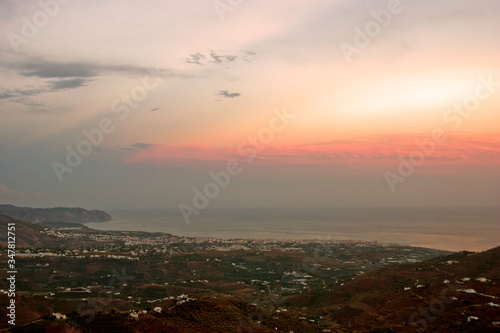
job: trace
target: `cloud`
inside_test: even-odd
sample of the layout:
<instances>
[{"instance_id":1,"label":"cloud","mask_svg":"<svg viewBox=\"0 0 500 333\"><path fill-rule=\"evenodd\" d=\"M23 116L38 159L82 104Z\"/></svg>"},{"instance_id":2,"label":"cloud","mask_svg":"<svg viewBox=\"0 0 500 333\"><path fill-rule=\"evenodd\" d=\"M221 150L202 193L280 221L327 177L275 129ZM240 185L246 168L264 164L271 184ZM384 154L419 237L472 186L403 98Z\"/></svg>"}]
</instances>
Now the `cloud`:
<instances>
[{"instance_id":1,"label":"cloud","mask_svg":"<svg viewBox=\"0 0 500 333\"><path fill-rule=\"evenodd\" d=\"M253 61L254 56L256 56L256 52L251 51L247 50L242 51L243 54L242 59L242 60L249 63Z\"/></svg>"},{"instance_id":2,"label":"cloud","mask_svg":"<svg viewBox=\"0 0 500 333\"><path fill-rule=\"evenodd\" d=\"M12 102L20 104L34 108L38 108L47 107L47 105L43 103L37 102L31 99L27 98L20 98L16 99L13 99ZM38 109L37 112L49 113L48 112L48 110L42 110Z\"/></svg>"},{"instance_id":3,"label":"cloud","mask_svg":"<svg viewBox=\"0 0 500 333\"><path fill-rule=\"evenodd\" d=\"M88 64L80 63L67 63L45 62L33 62L31 63L22 63L18 65L18 69L21 75L27 77L50 78L60 78L83 77L92 77L97 75L97 70Z\"/></svg>"},{"instance_id":4,"label":"cloud","mask_svg":"<svg viewBox=\"0 0 500 333\"><path fill-rule=\"evenodd\" d=\"M240 96L241 94L236 92L232 93L229 93L229 92L225 90L222 90L215 93L215 95L224 98L235 98ZM218 100L220 99L215 99Z\"/></svg>"},{"instance_id":5,"label":"cloud","mask_svg":"<svg viewBox=\"0 0 500 333\"><path fill-rule=\"evenodd\" d=\"M26 97L34 97L44 93L48 93L63 90L75 89L86 85L87 80L79 78L75 78L73 79L69 79L57 80L50 82L50 84L38 88L16 89L0 89L0 101L5 100L3 101L14 103L22 104L28 106L35 107L46 106L42 103L40 103Z\"/></svg>"},{"instance_id":6,"label":"cloud","mask_svg":"<svg viewBox=\"0 0 500 333\"><path fill-rule=\"evenodd\" d=\"M198 52L194 54L190 54L185 60L185 63L195 64L199 65L203 65L202 62L205 58L206 60L206 56Z\"/></svg>"},{"instance_id":7,"label":"cloud","mask_svg":"<svg viewBox=\"0 0 500 333\"><path fill-rule=\"evenodd\" d=\"M19 75L24 77L37 79L37 85L41 79L46 83L36 88L32 88L20 89L8 89L0 87L0 101L4 101L32 106L40 105L36 102L27 100L22 97L33 97L41 94L64 90L76 89L87 86L95 77L107 74L147 75L152 68L123 64L103 64L79 62L59 62L51 60L29 58L25 58L13 60L7 60L0 58L0 68L15 72ZM189 78L191 76L175 70L161 68L157 68L153 70L161 77L180 77Z\"/></svg>"},{"instance_id":8,"label":"cloud","mask_svg":"<svg viewBox=\"0 0 500 333\"><path fill-rule=\"evenodd\" d=\"M193 53L185 58L185 63L194 64L202 66L209 64L207 63L220 64L224 64L234 62L238 60L238 57L244 61L249 63L253 61L253 58L257 53L252 51L247 50L241 51L241 56L236 55L227 53L223 51L210 50L207 55L200 52Z\"/></svg>"},{"instance_id":9,"label":"cloud","mask_svg":"<svg viewBox=\"0 0 500 333\"><path fill-rule=\"evenodd\" d=\"M0 106L2 103L2 101L13 103L20 104L34 108L47 106L43 103L38 102L31 99L29 97L38 95L49 90L45 89L13 89L9 90L5 89L0 89Z\"/></svg>"},{"instance_id":10,"label":"cloud","mask_svg":"<svg viewBox=\"0 0 500 333\"><path fill-rule=\"evenodd\" d=\"M154 146L154 144L146 143L133 143L135 144L131 144L131 147L137 148L142 150L147 149L148 149Z\"/></svg>"},{"instance_id":11,"label":"cloud","mask_svg":"<svg viewBox=\"0 0 500 333\"><path fill-rule=\"evenodd\" d=\"M54 81L52 83L52 87L53 91L58 90L65 90L78 88L86 85L87 80L80 78L75 78L71 79L67 79Z\"/></svg>"},{"instance_id":12,"label":"cloud","mask_svg":"<svg viewBox=\"0 0 500 333\"><path fill-rule=\"evenodd\" d=\"M6 90L2 90L4 91L0 91L0 100L15 97L15 93L11 92L13 91Z\"/></svg>"},{"instance_id":13,"label":"cloud","mask_svg":"<svg viewBox=\"0 0 500 333\"><path fill-rule=\"evenodd\" d=\"M213 63L217 63L219 64L227 62L232 62L236 60L238 56L226 54L217 54L214 50L210 50L210 58L212 59L211 62Z\"/></svg>"},{"instance_id":14,"label":"cloud","mask_svg":"<svg viewBox=\"0 0 500 333\"><path fill-rule=\"evenodd\" d=\"M400 155L406 158L412 154L418 154L421 150L417 143L424 143L433 151L425 156L425 164L447 167L452 164L465 165L500 165L500 135L488 133L478 134L466 134L462 133L450 134L444 142L431 144L428 134L419 133L415 134L400 134L373 136L321 143L292 145L267 145L260 151L255 150L257 155L239 155L237 147L213 147L205 145L189 145L181 146L159 145L152 145L135 153L126 160L131 163L142 163L176 165L196 165L201 162L214 163L224 163L229 160L234 160L245 164L250 156L256 157L252 163L276 165L339 165L356 166L360 168L378 166L392 166L398 164ZM249 142L245 142L248 148L252 147Z\"/></svg>"},{"instance_id":15,"label":"cloud","mask_svg":"<svg viewBox=\"0 0 500 333\"><path fill-rule=\"evenodd\" d=\"M140 75L146 74L153 66L148 67L126 64L112 64L100 63L78 62L68 62L49 60L38 58L33 58L25 57L21 59L16 58L11 61L0 59L0 66L8 70L13 70L23 77L33 77L43 79L59 79L82 78L87 79L107 74L117 74ZM165 77L189 77L189 75L172 69L162 68L158 68L154 70Z\"/></svg>"},{"instance_id":16,"label":"cloud","mask_svg":"<svg viewBox=\"0 0 500 333\"><path fill-rule=\"evenodd\" d=\"M89 78L94 77L108 73L141 75L147 72L149 68L134 65L122 64L105 64L81 62L63 62L41 59L28 58L17 62L7 63L3 64L15 69L20 75L27 77L33 77L45 79L58 78L64 79L73 78Z\"/></svg>"},{"instance_id":17,"label":"cloud","mask_svg":"<svg viewBox=\"0 0 500 333\"><path fill-rule=\"evenodd\" d=\"M7 90L4 89L0 90L0 100L3 99L8 99L22 97L33 96L37 95L46 91L45 89L17 89Z\"/></svg>"}]
</instances>

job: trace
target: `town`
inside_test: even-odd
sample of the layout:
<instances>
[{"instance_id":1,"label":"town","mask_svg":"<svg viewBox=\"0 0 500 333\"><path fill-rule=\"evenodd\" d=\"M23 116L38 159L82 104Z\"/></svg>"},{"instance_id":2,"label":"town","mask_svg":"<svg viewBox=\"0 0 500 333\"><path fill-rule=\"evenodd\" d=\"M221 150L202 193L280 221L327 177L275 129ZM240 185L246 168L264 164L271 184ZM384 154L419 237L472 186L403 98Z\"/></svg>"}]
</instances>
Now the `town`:
<instances>
[{"instance_id":1,"label":"town","mask_svg":"<svg viewBox=\"0 0 500 333\"><path fill-rule=\"evenodd\" d=\"M123 300L135 305L159 302L182 294L233 295L255 302L296 294L329 290L371 270L392 265L417 262L448 253L438 250L412 247L398 244L383 244L378 242L325 240L220 239L205 237L183 237L168 234L124 231L97 231L81 225L65 227L45 227L38 232L48 237L71 242L69 247L17 248L19 295L70 300L95 298L103 295L116 301ZM7 293L4 287L0 292Z\"/></svg>"}]
</instances>

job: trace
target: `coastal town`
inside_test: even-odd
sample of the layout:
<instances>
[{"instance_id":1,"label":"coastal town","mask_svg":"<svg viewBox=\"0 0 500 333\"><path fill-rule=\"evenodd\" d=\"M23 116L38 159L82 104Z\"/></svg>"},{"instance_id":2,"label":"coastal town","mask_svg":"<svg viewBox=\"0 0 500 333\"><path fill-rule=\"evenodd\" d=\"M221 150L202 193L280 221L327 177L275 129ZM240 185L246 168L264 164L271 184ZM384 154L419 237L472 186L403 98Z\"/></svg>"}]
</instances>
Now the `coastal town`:
<instances>
[{"instance_id":1,"label":"coastal town","mask_svg":"<svg viewBox=\"0 0 500 333\"><path fill-rule=\"evenodd\" d=\"M276 295L301 293L306 291L330 289L369 271L379 268L399 264L414 263L447 253L439 250L411 247L398 244L384 244L379 242L322 240L220 239L205 237L185 237L168 234L125 231L100 231L74 225L67 227L43 227L39 233L51 238L70 241L73 247L18 248L16 255L20 272L24 272L25 282L29 287L19 291L20 294L53 298L66 298L70 295L95 296L103 290L117 299L127 299L138 303L151 301L142 290L157 286L168 286L172 288L181 288L183 293L196 292L237 294L252 300L259 300L270 294ZM122 268L131 282L109 285L109 279ZM23 273L18 277L23 280ZM158 301L164 298L153 298Z\"/></svg>"},{"instance_id":2,"label":"coastal town","mask_svg":"<svg viewBox=\"0 0 500 333\"><path fill-rule=\"evenodd\" d=\"M176 328L183 326L185 331L200 330L209 322L218 327L220 312L213 312L211 308L225 308L232 320L224 321L222 331L234 331L259 327L277 328L281 332L291 332L294 328L303 332L344 332L342 328L353 324L354 317L366 314L366 318L356 324L360 327L374 319L368 315L376 302L400 299L405 304L438 295L442 288L453 292L451 301L485 304L481 311L470 312L464 319L477 324L490 312L498 309L498 301L494 273L486 273L497 266L488 259L478 260L479 268L466 263L472 253L453 253L440 250L369 241L319 239L311 240L263 239L221 239L210 237L190 237L138 231L106 231L90 229L83 224L61 223L32 224L3 217L6 222L15 223L17 233L15 291L16 321L29 332L33 321L38 325L68 325L86 330L99 332L122 326L148 325L156 320ZM0 285L0 299L7 299L12 290L5 279ZM6 267L8 258L1 257L1 264Z\"/></svg>"}]
</instances>

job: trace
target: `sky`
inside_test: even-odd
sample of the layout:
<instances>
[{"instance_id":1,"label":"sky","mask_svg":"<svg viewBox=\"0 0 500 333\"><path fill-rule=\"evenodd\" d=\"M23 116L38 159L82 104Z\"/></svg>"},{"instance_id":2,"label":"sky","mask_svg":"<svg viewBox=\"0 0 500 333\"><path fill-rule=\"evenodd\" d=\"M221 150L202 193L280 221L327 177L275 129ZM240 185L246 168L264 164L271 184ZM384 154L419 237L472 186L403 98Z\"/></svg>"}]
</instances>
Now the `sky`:
<instances>
[{"instance_id":1,"label":"sky","mask_svg":"<svg viewBox=\"0 0 500 333\"><path fill-rule=\"evenodd\" d=\"M500 195L500 41L498 37L500 10L497 0L396 1L369 0L265 1L229 0L147 1L51 0L29 1L0 0L0 202L24 206L44 207L65 206L93 209L121 209L178 208L188 214L210 208L389 206L498 206Z\"/></svg>"}]
</instances>

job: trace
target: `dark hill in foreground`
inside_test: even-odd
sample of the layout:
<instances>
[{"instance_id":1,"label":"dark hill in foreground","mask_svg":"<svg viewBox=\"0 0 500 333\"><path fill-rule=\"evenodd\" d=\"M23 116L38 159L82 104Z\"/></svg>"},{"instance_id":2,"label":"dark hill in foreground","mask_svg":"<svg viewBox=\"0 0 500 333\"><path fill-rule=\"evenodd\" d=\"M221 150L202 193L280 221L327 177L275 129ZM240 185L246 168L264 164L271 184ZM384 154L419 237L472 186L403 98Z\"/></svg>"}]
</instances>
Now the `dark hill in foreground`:
<instances>
[{"instance_id":1,"label":"dark hill in foreground","mask_svg":"<svg viewBox=\"0 0 500 333\"><path fill-rule=\"evenodd\" d=\"M86 210L82 208L66 208L62 207L52 208L39 208L19 207L11 205L0 205L0 214L2 214L17 219L33 223L54 222L86 223L87 222L103 222L112 220L112 217L108 214L102 211L96 210Z\"/></svg>"},{"instance_id":2,"label":"dark hill in foreground","mask_svg":"<svg viewBox=\"0 0 500 333\"><path fill-rule=\"evenodd\" d=\"M317 315L321 315L339 323L344 327L349 327L355 331L366 332L376 328L386 328L398 332L500 332L500 246L490 250L478 253L462 252L413 264L398 265L370 272L360 276L342 286L322 295L298 296L288 301L292 304L299 304L310 307Z\"/></svg>"},{"instance_id":3,"label":"dark hill in foreground","mask_svg":"<svg viewBox=\"0 0 500 333\"><path fill-rule=\"evenodd\" d=\"M78 316L71 313L64 323L60 321L48 319L12 329L11 332L87 332L100 333L119 332L123 333L148 332L190 333L194 332L201 333L224 332L247 332L260 333L285 332L318 333L323 331L318 326L300 318L300 314L292 311L276 313L270 316L262 313L259 308L247 302L222 297L218 298L202 296L195 296L191 297L181 296L174 300L159 305L140 312L122 313L112 311L105 314L100 313L90 316Z\"/></svg>"}]
</instances>

